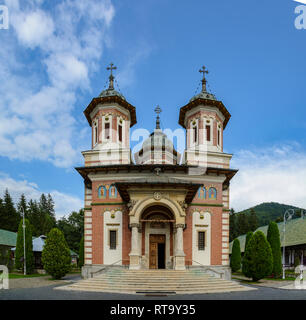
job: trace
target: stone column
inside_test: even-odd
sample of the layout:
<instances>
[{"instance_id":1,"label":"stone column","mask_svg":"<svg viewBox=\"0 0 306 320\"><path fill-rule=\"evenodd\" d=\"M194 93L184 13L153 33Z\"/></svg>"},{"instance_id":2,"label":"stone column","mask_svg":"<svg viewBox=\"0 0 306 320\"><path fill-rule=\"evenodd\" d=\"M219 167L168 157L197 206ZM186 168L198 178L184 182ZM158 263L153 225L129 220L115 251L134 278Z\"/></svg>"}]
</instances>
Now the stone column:
<instances>
[{"instance_id":1,"label":"stone column","mask_svg":"<svg viewBox=\"0 0 306 320\"><path fill-rule=\"evenodd\" d=\"M134 223L129 225L132 229L131 247L131 251L129 255L130 257L130 269L135 270L140 269L140 263L139 240L138 231L140 228L140 224Z\"/></svg>"},{"instance_id":2,"label":"stone column","mask_svg":"<svg viewBox=\"0 0 306 320\"><path fill-rule=\"evenodd\" d=\"M175 224L176 234L175 238L176 240L176 246L174 264L174 269L177 270L185 270L185 254L183 248L183 232L184 224L177 224L176 226Z\"/></svg>"}]
</instances>

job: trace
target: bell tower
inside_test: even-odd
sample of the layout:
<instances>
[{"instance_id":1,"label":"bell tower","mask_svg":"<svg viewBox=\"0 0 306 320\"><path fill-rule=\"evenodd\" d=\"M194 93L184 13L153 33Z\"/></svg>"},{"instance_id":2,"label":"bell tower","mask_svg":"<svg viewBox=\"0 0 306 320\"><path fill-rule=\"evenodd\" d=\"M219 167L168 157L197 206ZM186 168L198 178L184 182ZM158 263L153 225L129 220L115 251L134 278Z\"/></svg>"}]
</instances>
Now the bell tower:
<instances>
[{"instance_id":1,"label":"bell tower","mask_svg":"<svg viewBox=\"0 0 306 320\"><path fill-rule=\"evenodd\" d=\"M98 97L92 99L91 103L87 107L84 112L89 124L92 129L92 141L91 150L82 152L85 159L85 166L120 164L131 164L130 138L130 129L136 122L136 114L135 107L128 103L124 96L114 89L114 82L115 78L112 71L118 69L112 62L106 69L110 71L108 88L100 93Z\"/></svg>"},{"instance_id":2,"label":"bell tower","mask_svg":"<svg viewBox=\"0 0 306 320\"><path fill-rule=\"evenodd\" d=\"M217 100L215 96L207 91L207 84L206 75L209 73L205 66L204 66L198 71L203 74L202 83L202 88L201 92L190 99L189 103L180 109L179 124L186 129L186 150L185 150L183 163L188 165L211 166L215 166L220 167L229 166L229 161L232 155L227 155L223 153L223 132L231 116L230 114L222 102Z\"/></svg>"}]
</instances>

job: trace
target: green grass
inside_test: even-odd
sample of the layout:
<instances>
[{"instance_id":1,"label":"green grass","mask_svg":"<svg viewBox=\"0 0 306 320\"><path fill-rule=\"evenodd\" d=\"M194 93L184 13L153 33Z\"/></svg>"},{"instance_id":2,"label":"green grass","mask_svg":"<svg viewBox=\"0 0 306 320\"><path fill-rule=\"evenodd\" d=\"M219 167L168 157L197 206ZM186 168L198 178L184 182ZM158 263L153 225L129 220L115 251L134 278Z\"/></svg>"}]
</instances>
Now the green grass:
<instances>
[{"instance_id":1,"label":"green grass","mask_svg":"<svg viewBox=\"0 0 306 320\"><path fill-rule=\"evenodd\" d=\"M44 274L30 274L26 275L18 273L10 273L9 275L9 279L27 278L39 277L46 276L48 275Z\"/></svg>"}]
</instances>

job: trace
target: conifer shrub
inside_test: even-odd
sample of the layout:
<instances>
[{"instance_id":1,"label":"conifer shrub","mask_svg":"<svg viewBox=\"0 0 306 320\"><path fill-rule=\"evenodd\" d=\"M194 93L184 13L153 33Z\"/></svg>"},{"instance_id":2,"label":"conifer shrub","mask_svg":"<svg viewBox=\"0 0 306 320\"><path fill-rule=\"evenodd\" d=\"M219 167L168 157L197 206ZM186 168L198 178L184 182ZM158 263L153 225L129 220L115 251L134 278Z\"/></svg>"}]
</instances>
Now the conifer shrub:
<instances>
[{"instance_id":1,"label":"conifer shrub","mask_svg":"<svg viewBox=\"0 0 306 320\"><path fill-rule=\"evenodd\" d=\"M282 259L281 248L280 235L278 227L276 223L272 221L271 221L268 228L267 235L267 239L270 245L272 250L273 262L272 276L276 278L280 277L282 272Z\"/></svg>"},{"instance_id":2,"label":"conifer shrub","mask_svg":"<svg viewBox=\"0 0 306 320\"><path fill-rule=\"evenodd\" d=\"M34 257L33 253L32 234L32 228L28 219L25 219L25 245L26 253L25 251L26 259L26 273L29 274L33 273L34 267ZM23 224L23 220L21 219L18 230L17 237L15 253L15 268L20 270L24 270L24 247Z\"/></svg>"},{"instance_id":3,"label":"conifer shrub","mask_svg":"<svg viewBox=\"0 0 306 320\"><path fill-rule=\"evenodd\" d=\"M67 244L63 234L59 229L53 228L49 233L45 242L43 249L42 256L42 260L43 266L47 273L51 275L53 279L60 279L68 273L71 269L71 257L70 250Z\"/></svg>"},{"instance_id":4,"label":"conifer shrub","mask_svg":"<svg viewBox=\"0 0 306 320\"><path fill-rule=\"evenodd\" d=\"M253 281L257 281L271 274L273 266L273 261L272 250L269 243L266 238L262 231L256 231L250 240L247 246L242 263L242 271L245 276L252 279Z\"/></svg>"},{"instance_id":5,"label":"conifer shrub","mask_svg":"<svg viewBox=\"0 0 306 320\"><path fill-rule=\"evenodd\" d=\"M240 270L241 266L241 256L240 243L238 239L236 238L233 243L231 259L230 260L230 266L232 270L232 272L236 272L236 271Z\"/></svg>"}]
</instances>

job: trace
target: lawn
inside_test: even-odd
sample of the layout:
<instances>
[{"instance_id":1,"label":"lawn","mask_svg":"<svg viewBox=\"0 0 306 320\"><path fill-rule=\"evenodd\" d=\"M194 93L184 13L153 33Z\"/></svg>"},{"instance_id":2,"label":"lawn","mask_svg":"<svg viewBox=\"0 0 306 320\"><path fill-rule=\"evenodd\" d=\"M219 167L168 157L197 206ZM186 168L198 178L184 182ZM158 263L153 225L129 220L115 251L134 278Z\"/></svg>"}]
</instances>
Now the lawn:
<instances>
[{"instance_id":1,"label":"lawn","mask_svg":"<svg viewBox=\"0 0 306 320\"><path fill-rule=\"evenodd\" d=\"M39 277L46 276L46 274L29 274L25 275L20 273L9 273L9 279L27 278Z\"/></svg>"}]
</instances>

